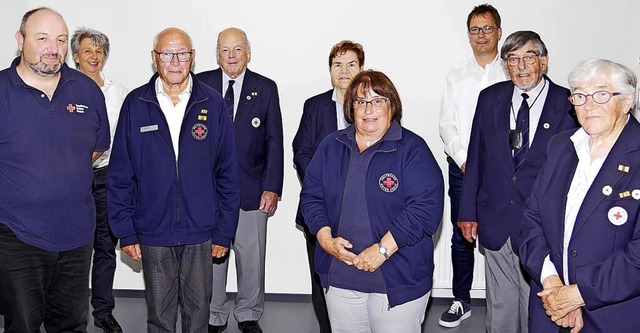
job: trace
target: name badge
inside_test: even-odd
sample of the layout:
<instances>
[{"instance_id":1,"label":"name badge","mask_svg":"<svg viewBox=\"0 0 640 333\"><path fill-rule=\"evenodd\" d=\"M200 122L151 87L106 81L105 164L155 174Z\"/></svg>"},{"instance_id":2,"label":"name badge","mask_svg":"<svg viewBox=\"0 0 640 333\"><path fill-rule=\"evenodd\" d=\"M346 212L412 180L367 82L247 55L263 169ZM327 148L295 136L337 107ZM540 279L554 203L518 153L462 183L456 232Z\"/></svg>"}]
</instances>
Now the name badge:
<instances>
[{"instance_id":1,"label":"name badge","mask_svg":"<svg viewBox=\"0 0 640 333\"><path fill-rule=\"evenodd\" d=\"M156 131L158 130L158 125L156 124L154 125L152 125L140 127L140 132L143 133L147 132Z\"/></svg>"}]
</instances>

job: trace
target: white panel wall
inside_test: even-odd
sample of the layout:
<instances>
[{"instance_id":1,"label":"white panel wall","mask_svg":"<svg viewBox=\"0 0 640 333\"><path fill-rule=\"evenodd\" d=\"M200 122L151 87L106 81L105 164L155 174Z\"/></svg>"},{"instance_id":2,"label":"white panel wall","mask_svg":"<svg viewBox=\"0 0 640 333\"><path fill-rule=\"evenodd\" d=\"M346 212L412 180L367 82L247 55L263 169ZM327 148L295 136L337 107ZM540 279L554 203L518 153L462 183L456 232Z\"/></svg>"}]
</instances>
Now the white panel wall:
<instances>
[{"instance_id":1,"label":"white panel wall","mask_svg":"<svg viewBox=\"0 0 640 333\"><path fill-rule=\"evenodd\" d=\"M275 80L279 87L284 123L286 172L284 192L277 214L269 220L266 288L269 293L309 293L309 287L306 257L302 233L295 228L294 219L300 186L293 168L291 142L296 131L304 99L330 88L327 54L332 45L345 38L362 43L366 51L366 67L383 71L394 81L403 99L404 111L403 125L423 136L434 152L446 176L446 163L437 123L443 79L448 69L470 56L465 27L467 13L481 1L386 1L382 0L352 1L327 0L314 2L287 0L251 0L230 2L187 0L126 1L122 0L91 2L80 0L55 1L24 0L5 2L0 17L0 68L7 67L17 51L14 36L24 11L43 5L49 6L61 12L72 32L77 26L88 26L105 32L111 39L111 55L104 70L107 75L131 89L147 82L152 73L150 53L155 34L168 26L178 26L190 34L197 52L195 72L216 68L214 50L217 33L226 27L237 26L246 31L252 44L252 60L250 68ZM491 2L501 12L504 39L511 32L524 29L537 31L546 43L550 53L550 78L559 84L566 85L566 76L579 60L595 57L610 58L637 70L640 46L635 35L639 7L633 0L603 2L595 0L569 1L542 0L534 2L500 0ZM434 296L450 296L450 225L447 202L441 232L436 235L436 269L434 273ZM140 267L126 258L119 258L115 289L144 289ZM482 258L478 255L473 297L484 297ZM236 291L233 272L229 280L229 291Z\"/></svg>"}]
</instances>

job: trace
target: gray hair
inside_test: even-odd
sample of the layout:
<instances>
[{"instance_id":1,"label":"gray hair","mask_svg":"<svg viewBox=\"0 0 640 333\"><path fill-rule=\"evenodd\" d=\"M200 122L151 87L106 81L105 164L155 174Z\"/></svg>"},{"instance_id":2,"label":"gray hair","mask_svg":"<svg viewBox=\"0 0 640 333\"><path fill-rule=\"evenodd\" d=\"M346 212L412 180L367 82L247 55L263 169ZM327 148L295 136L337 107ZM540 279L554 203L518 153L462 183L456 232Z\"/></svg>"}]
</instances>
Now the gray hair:
<instances>
[{"instance_id":1,"label":"gray hair","mask_svg":"<svg viewBox=\"0 0 640 333\"><path fill-rule=\"evenodd\" d=\"M632 105L630 111L635 111L636 105L637 77L634 72L624 65L605 59L589 59L581 62L569 73L568 82L570 88L572 92L582 83L590 80L599 76L609 80L615 90L619 90L622 95L626 97L630 95L634 96Z\"/></svg>"},{"instance_id":2,"label":"gray hair","mask_svg":"<svg viewBox=\"0 0 640 333\"><path fill-rule=\"evenodd\" d=\"M71 48L72 54L76 54L80 52L80 44L85 38L89 38L93 44L104 49L105 61L108 57L110 49L110 45L109 38L103 33L97 30L85 27L81 27L76 30L71 38ZM78 65L76 62L76 66Z\"/></svg>"},{"instance_id":3,"label":"gray hair","mask_svg":"<svg viewBox=\"0 0 640 333\"><path fill-rule=\"evenodd\" d=\"M245 46L246 44L247 51L250 51L251 49L250 43L248 38L245 32L241 29L233 27L231 27L222 31L218 34L216 46L216 52L219 52L220 47L219 42L220 42L220 38L223 34L227 32L232 31L240 33L243 39Z\"/></svg>"},{"instance_id":4,"label":"gray hair","mask_svg":"<svg viewBox=\"0 0 640 333\"><path fill-rule=\"evenodd\" d=\"M508 53L519 49L529 42L531 42L536 49L539 55L545 57L548 53L547 49L544 43L536 32L530 31L518 31L509 35L506 39L501 49L501 58L506 60Z\"/></svg>"}]
</instances>

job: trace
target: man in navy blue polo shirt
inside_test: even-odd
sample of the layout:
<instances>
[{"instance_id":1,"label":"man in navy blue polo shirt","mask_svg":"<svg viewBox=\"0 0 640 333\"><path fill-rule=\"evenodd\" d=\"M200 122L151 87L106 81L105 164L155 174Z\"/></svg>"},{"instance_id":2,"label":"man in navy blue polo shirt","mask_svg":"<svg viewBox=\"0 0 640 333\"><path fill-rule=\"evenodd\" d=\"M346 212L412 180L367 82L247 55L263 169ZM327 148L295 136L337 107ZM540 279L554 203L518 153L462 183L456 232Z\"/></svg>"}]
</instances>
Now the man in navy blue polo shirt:
<instances>
[{"instance_id":1,"label":"man in navy blue polo shirt","mask_svg":"<svg viewBox=\"0 0 640 333\"><path fill-rule=\"evenodd\" d=\"M110 146L109 129L104 98L100 89L90 78L68 67L64 62L68 48L68 29L62 17L50 8L37 8L24 14L16 38L21 55L13 61L10 67L0 72L0 312L5 316L5 332L37 332L43 323L47 332L75 332L86 331L89 304L88 280L95 220L94 205L91 191L93 176L92 163Z\"/></svg>"}]
</instances>

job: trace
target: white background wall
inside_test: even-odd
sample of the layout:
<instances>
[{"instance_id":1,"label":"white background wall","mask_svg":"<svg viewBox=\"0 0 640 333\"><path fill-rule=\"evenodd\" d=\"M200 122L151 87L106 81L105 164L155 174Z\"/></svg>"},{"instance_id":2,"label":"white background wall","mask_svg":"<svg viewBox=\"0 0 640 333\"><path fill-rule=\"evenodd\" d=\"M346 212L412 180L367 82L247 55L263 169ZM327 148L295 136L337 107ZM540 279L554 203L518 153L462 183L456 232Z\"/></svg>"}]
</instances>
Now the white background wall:
<instances>
[{"instance_id":1,"label":"white background wall","mask_svg":"<svg viewBox=\"0 0 640 333\"><path fill-rule=\"evenodd\" d=\"M285 152L285 183L283 196L276 215L269 220L266 287L268 293L309 293L309 281L303 236L294 223L298 195L300 187L293 167L291 143L297 129L304 100L330 88L327 57L331 46L342 39L351 39L362 44L366 52L366 67L383 71L393 80L401 95L404 107L403 125L424 137L436 156L446 177L446 162L438 132L438 117L443 79L448 69L471 55L465 28L467 13L481 1L460 0L404 1L369 0L365 1L326 0L313 2L289 0L204 1L184 0L125 1L119 0L93 2L80 0L53 1L33 0L3 1L0 19L0 68L6 68L17 54L15 35L24 12L41 5L49 6L61 13L68 25L71 34L79 25L94 28L107 34L111 41L111 54L104 71L110 78L123 84L130 90L147 82L152 74L150 53L154 35L170 25L181 28L190 33L197 51L195 73L216 67L214 52L217 33L226 27L235 26L246 30L252 45L251 69L275 80L279 87L284 124ZM623 63L637 72L640 52L635 21L640 18L640 5L634 0L599 1L595 0L546 0L534 1L497 0L492 2L502 16L503 39L515 30L534 30L540 34L550 52L550 78L565 87L567 74L580 60L593 57L606 58ZM115 289L144 289L140 267L125 258L119 258ZM434 273L434 296L450 295L450 266L440 264ZM447 203L442 231L436 237L436 256L448 258L451 228ZM484 285L482 277L475 282L473 295L482 297ZM235 274L231 273L228 290L236 291ZM66 59L74 67L70 56ZM481 266L475 272L482 274Z\"/></svg>"}]
</instances>

